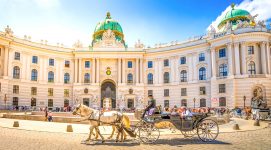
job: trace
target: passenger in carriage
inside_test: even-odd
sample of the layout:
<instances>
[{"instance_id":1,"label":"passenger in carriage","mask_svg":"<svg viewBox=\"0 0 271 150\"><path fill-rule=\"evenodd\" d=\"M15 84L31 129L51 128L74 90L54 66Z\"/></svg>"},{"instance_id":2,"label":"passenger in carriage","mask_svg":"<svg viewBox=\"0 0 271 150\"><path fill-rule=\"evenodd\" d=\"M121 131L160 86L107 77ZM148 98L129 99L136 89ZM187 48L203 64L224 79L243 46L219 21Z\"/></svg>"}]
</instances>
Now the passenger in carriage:
<instances>
[{"instance_id":1,"label":"passenger in carriage","mask_svg":"<svg viewBox=\"0 0 271 150\"><path fill-rule=\"evenodd\" d=\"M183 112L180 114L182 118L190 117L194 116L193 115L190 109L185 107L184 106Z\"/></svg>"},{"instance_id":2,"label":"passenger in carriage","mask_svg":"<svg viewBox=\"0 0 271 150\"><path fill-rule=\"evenodd\" d=\"M144 111L141 117L143 120L147 111L148 113L148 115L152 115L154 112L156 107L156 103L155 98L154 100L152 95L150 95L149 98L148 102L148 106L144 109Z\"/></svg>"}]
</instances>

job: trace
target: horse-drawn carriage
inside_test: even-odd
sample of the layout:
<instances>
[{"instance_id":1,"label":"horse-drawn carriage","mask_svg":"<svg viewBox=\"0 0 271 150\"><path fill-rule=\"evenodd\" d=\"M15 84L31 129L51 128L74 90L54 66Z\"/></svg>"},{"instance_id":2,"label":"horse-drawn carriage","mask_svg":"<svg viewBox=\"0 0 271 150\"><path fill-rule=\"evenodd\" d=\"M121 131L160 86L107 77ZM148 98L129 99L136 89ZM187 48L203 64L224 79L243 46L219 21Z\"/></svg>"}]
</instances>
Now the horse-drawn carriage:
<instances>
[{"instance_id":1,"label":"horse-drawn carriage","mask_svg":"<svg viewBox=\"0 0 271 150\"><path fill-rule=\"evenodd\" d=\"M155 124L162 122L169 122L173 124L176 128L176 129L180 130L182 134L186 137L191 137L195 135L196 135L200 138L199 139L205 142L209 142L214 141L217 137L219 132L219 128L217 123L213 120L209 118L209 114L203 113L197 113L199 114L194 114L191 116L182 117L178 115L169 115L155 114L151 116L150 115L148 121L142 120L136 125L131 129L137 134L137 135L140 140L144 143L148 143L148 144L156 142L159 139L160 133L159 129L157 128Z\"/></svg>"}]
</instances>

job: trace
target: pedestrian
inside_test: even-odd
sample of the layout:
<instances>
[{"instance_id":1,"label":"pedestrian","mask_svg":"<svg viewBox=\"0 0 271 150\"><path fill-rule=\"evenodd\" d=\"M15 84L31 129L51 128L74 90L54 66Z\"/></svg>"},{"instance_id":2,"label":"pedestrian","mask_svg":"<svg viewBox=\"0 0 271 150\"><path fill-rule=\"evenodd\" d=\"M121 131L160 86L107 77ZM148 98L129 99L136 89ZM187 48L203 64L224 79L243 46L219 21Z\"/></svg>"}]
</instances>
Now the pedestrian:
<instances>
[{"instance_id":1,"label":"pedestrian","mask_svg":"<svg viewBox=\"0 0 271 150\"><path fill-rule=\"evenodd\" d=\"M51 122L53 121L52 112L50 110L48 116L48 121Z\"/></svg>"},{"instance_id":2,"label":"pedestrian","mask_svg":"<svg viewBox=\"0 0 271 150\"><path fill-rule=\"evenodd\" d=\"M44 110L45 114L45 121L47 121L48 117L48 110L46 106Z\"/></svg>"}]
</instances>

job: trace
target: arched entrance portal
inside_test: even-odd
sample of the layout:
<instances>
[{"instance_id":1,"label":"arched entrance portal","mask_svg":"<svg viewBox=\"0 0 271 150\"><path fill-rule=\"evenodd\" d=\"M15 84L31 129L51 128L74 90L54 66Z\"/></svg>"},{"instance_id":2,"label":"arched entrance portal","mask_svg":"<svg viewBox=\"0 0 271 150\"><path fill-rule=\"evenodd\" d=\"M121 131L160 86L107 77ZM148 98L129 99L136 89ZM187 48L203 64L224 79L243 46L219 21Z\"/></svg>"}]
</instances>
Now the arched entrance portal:
<instances>
[{"instance_id":1,"label":"arched entrance portal","mask_svg":"<svg viewBox=\"0 0 271 150\"><path fill-rule=\"evenodd\" d=\"M108 80L106 81L104 81L101 86L101 107L103 107L103 100L106 98L111 98L111 104L112 108L116 108L116 85L112 82L114 81Z\"/></svg>"}]
</instances>

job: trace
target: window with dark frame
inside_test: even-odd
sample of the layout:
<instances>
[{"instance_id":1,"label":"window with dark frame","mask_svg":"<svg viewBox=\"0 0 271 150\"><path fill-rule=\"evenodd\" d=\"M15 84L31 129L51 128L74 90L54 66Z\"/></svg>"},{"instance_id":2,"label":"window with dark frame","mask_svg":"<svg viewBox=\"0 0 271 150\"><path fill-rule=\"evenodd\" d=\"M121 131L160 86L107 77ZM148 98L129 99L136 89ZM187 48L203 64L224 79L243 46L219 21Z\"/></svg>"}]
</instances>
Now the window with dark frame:
<instances>
[{"instance_id":1,"label":"window with dark frame","mask_svg":"<svg viewBox=\"0 0 271 150\"><path fill-rule=\"evenodd\" d=\"M31 95L37 95L37 87L31 87Z\"/></svg>"},{"instance_id":2,"label":"window with dark frame","mask_svg":"<svg viewBox=\"0 0 271 150\"><path fill-rule=\"evenodd\" d=\"M153 61L148 61L148 68L153 68Z\"/></svg>"},{"instance_id":3,"label":"window with dark frame","mask_svg":"<svg viewBox=\"0 0 271 150\"><path fill-rule=\"evenodd\" d=\"M48 96L53 96L53 88L48 88Z\"/></svg>"},{"instance_id":4,"label":"window with dark frame","mask_svg":"<svg viewBox=\"0 0 271 150\"><path fill-rule=\"evenodd\" d=\"M20 60L20 53L19 52L15 52L14 60L15 59L16 60Z\"/></svg>"},{"instance_id":5,"label":"window with dark frame","mask_svg":"<svg viewBox=\"0 0 271 150\"><path fill-rule=\"evenodd\" d=\"M69 97L69 89L64 89L64 97Z\"/></svg>"},{"instance_id":6,"label":"window with dark frame","mask_svg":"<svg viewBox=\"0 0 271 150\"><path fill-rule=\"evenodd\" d=\"M186 64L186 57L180 57L180 62L181 66L182 64Z\"/></svg>"},{"instance_id":7,"label":"window with dark frame","mask_svg":"<svg viewBox=\"0 0 271 150\"><path fill-rule=\"evenodd\" d=\"M54 66L54 59L51 59L50 57L49 62L49 66Z\"/></svg>"},{"instance_id":8,"label":"window with dark frame","mask_svg":"<svg viewBox=\"0 0 271 150\"><path fill-rule=\"evenodd\" d=\"M38 57L36 56L32 56L32 62L33 64L37 64L38 62Z\"/></svg>"},{"instance_id":9,"label":"window with dark frame","mask_svg":"<svg viewBox=\"0 0 271 150\"><path fill-rule=\"evenodd\" d=\"M254 46L248 46L248 55L253 55L254 53Z\"/></svg>"},{"instance_id":10,"label":"window with dark frame","mask_svg":"<svg viewBox=\"0 0 271 150\"><path fill-rule=\"evenodd\" d=\"M219 100L219 107L226 107L226 97L220 97Z\"/></svg>"},{"instance_id":11,"label":"window with dark frame","mask_svg":"<svg viewBox=\"0 0 271 150\"><path fill-rule=\"evenodd\" d=\"M181 106L183 107L187 107L187 100L186 99L182 99L181 102Z\"/></svg>"},{"instance_id":12,"label":"window with dark frame","mask_svg":"<svg viewBox=\"0 0 271 150\"><path fill-rule=\"evenodd\" d=\"M169 83L170 79L169 72L165 72L164 75L164 83Z\"/></svg>"},{"instance_id":13,"label":"window with dark frame","mask_svg":"<svg viewBox=\"0 0 271 150\"><path fill-rule=\"evenodd\" d=\"M85 61L85 68L90 68L90 61Z\"/></svg>"},{"instance_id":14,"label":"window with dark frame","mask_svg":"<svg viewBox=\"0 0 271 150\"><path fill-rule=\"evenodd\" d=\"M200 95L205 95L206 93L206 87L200 87Z\"/></svg>"},{"instance_id":15,"label":"window with dark frame","mask_svg":"<svg viewBox=\"0 0 271 150\"><path fill-rule=\"evenodd\" d=\"M206 99L200 99L200 107L206 107Z\"/></svg>"},{"instance_id":16,"label":"window with dark frame","mask_svg":"<svg viewBox=\"0 0 271 150\"><path fill-rule=\"evenodd\" d=\"M18 106L19 98L17 97L13 97L13 100L12 105L14 106Z\"/></svg>"},{"instance_id":17,"label":"window with dark frame","mask_svg":"<svg viewBox=\"0 0 271 150\"><path fill-rule=\"evenodd\" d=\"M182 70L180 74L181 82L187 82L187 71L186 70Z\"/></svg>"},{"instance_id":18,"label":"window with dark frame","mask_svg":"<svg viewBox=\"0 0 271 150\"><path fill-rule=\"evenodd\" d=\"M226 85L224 84L219 84L219 93L226 93Z\"/></svg>"},{"instance_id":19,"label":"window with dark frame","mask_svg":"<svg viewBox=\"0 0 271 150\"><path fill-rule=\"evenodd\" d=\"M219 50L219 58L227 57L226 56L226 48L223 48Z\"/></svg>"},{"instance_id":20,"label":"window with dark frame","mask_svg":"<svg viewBox=\"0 0 271 150\"><path fill-rule=\"evenodd\" d=\"M205 54L204 53L200 53L199 56L199 62L205 61Z\"/></svg>"},{"instance_id":21,"label":"window with dark frame","mask_svg":"<svg viewBox=\"0 0 271 150\"><path fill-rule=\"evenodd\" d=\"M19 85L13 85L13 94L19 94Z\"/></svg>"},{"instance_id":22,"label":"window with dark frame","mask_svg":"<svg viewBox=\"0 0 271 150\"><path fill-rule=\"evenodd\" d=\"M53 107L53 99L48 99L48 107Z\"/></svg>"},{"instance_id":23,"label":"window with dark frame","mask_svg":"<svg viewBox=\"0 0 271 150\"><path fill-rule=\"evenodd\" d=\"M128 68L132 68L133 66L132 61L128 61Z\"/></svg>"},{"instance_id":24,"label":"window with dark frame","mask_svg":"<svg viewBox=\"0 0 271 150\"><path fill-rule=\"evenodd\" d=\"M148 96L153 96L153 90L148 90Z\"/></svg>"},{"instance_id":25,"label":"window with dark frame","mask_svg":"<svg viewBox=\"0 0 271 150\"><path fill-rule=\"evenodd\" d=\"M147 77L148 83L149 84L153 84L153 74L151 73L149 73Z\"/></svg>"},{"instance_id":26,"label":"window with dark frame","mask_svg":"<svg viewBox=\"0 0 271 150\"><path fill-rule=\"evenodd\" d=\"M181 88L181 96L187 96L187 88Z\"/></svg>"},{"instance_id":27,"label":"window with dark frame","mask_svg":"<svg viewBox=\"0 0 271 150\"><path fill-rule=\"evenodd\" d=\"M66 60L65 61L65 67L68 68L70 67L70 61Z\"/></svg>"},{"instance_id":28,"label":"window with dark frame","mask_svg":"<svg viewBox=\"0 0 271 150\"><path fill-rule=\"evenodd\" d=\"M169 59L165 59L164 62L164 67L168 67L169 65Z\"/></svg>"},{"instance_id":29,"label":"window with dark frame","mask_svg":"<svg viewBox=\"0 0 271 150\"><path fill-rule=\"evenodd\" d=\"M169 100L164 100L164 108L167 108L165 107L169 108Z\"/></svg>"},{"instance_id":30,"label":"window with dark frame","mask_svg":"<svg viewBox=\"0 0 271 150\"><path fill-rule=\"evenodd\" d=\"M169 96L169 89L164 89L164 96L167 97Z\"/></svg>"}]
</instances>

